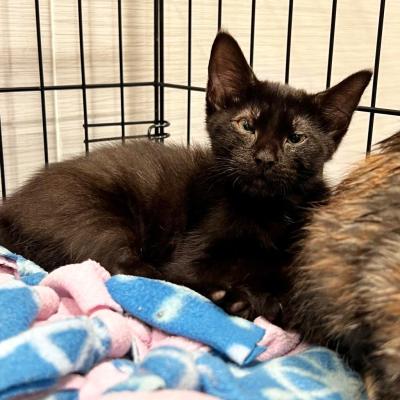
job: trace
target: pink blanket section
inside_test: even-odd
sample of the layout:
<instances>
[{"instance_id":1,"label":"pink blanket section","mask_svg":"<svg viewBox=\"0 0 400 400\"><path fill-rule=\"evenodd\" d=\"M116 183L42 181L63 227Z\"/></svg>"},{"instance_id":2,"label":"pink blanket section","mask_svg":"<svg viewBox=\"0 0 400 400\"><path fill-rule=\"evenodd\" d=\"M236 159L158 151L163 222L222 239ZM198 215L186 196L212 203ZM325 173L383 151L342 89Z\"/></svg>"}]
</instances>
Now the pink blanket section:
<instances>
[{"instance_id":1,"label":"pink blanket section","mask_svg":"<svg viewBox=\"0 0 400 400\"><path fill-rule=\"evenodd\" d=\"M105 283L111 275L96 262L89 260L79 265L69 265L59 268L51 273L41 281L40 285L34 287L40 309L35 325L48 323L71 316L81 316L98 317L105 323L111 333L112 343L109 358L122 357L131 349L135 360L140 361L153 348L166 345L171 345L190 351L198 350L207 351L207 346L183 337L172 336L151 327L136 319L122 314L122 309L111 297L106 288ZM97 398L110 400L115 399L115 395L100 395L108 388L124 380L125 376L123 372L117 370L110 361L104 361L91 370L86 376L76 375L70 375L60 382L59 388L72 388L80 390L80 399L85 400ZM303 348L296 334L286 332L259 316L254 322L266 330L265 335L259 344L267 346L267 350L259 356L259 360L263 361L290 353ZM151 393L118 393L118 399L181 399L205 400L214 398L203 393L171 390L164 390ZM15 264L0 256L0 284L11 279L19 279Z\"/></svg>"}]
</instances>

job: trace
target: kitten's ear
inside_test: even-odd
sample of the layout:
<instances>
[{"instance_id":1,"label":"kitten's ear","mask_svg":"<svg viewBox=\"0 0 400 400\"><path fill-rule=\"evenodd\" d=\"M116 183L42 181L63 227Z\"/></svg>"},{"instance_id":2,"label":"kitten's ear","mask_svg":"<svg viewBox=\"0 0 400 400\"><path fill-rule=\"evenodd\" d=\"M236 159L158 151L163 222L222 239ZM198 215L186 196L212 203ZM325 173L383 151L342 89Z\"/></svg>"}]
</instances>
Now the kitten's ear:
<instances>
[{"instance_id":1,"label":"kitten's ear","mask_svg":"<svg viewBox=\"0 0 400 400\"><path fill-rule=\"evenodd\" d=\"M336 145L338 145L346 132L350 123L353 113L359 102L361 97L371 78L372 74L371 70L362 70L351 75L336 85L326 90L315 95L317 102L321 106L323 114L327 123L327 128L335 141Z\"/></svg>"},{"instance_id":2,"label":"kitten's ear","mask_svg":"<svg viewBox=\"0 0 400 400\"><path fill-rule=\"evenodd\" d=\"M217 35L212 47L208 70L207 101L207 110L208 114L225 107L237 101L246 89L253 84L257 80L252 70L248 64L237 42L232 36L225 32L219 32Z\"/></svg>"}]
</instances>

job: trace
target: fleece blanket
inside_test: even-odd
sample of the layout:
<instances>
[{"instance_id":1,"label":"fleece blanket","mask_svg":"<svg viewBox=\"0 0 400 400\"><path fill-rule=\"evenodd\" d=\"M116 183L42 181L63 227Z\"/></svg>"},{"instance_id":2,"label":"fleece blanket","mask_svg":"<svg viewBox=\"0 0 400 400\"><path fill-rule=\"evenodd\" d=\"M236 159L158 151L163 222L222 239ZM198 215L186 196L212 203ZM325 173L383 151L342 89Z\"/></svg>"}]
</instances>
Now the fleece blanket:
<instances>
[{"instance_id":1,"label":"fleece blanket","mask_svg":"<svg viewBox=\"0 0 400 400\"><path fill-rule=\"evenodd\" d=\"M285 332L260 317L252 322L228 315L209 300L187 288L162 281L123 275L111 276L103 267L91 260L75 265L63 266L48 274L37 265L0 247L0 399L58 399L62 400L117 399L230 399L234 400L273 399L307 399L354 400L366 398L359 376L352 371L330 350L319 347L310 347L300 343L297 334Z\"/></svg>"}]
</instances>

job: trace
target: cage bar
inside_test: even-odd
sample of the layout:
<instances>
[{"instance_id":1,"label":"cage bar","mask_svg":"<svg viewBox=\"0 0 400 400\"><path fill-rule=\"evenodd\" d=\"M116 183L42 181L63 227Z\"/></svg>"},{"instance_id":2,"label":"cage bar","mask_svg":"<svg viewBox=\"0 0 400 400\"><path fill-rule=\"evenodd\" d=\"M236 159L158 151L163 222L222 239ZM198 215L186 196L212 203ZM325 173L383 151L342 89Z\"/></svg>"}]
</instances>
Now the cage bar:
<instances>
[{"instance_id":1,"label":"cage bar","mask_svg":"<svg viewBox=\"0 0 400 400\"><path fill-rule=\"evenodd\" d=\"M391 109L376 107L362 106L358 106L355 110L362 111L376 114L389 115L396 116L400 116L400 110L395 109Z\"/></svg>"},{"instance_id":2,"label":"cage bar","mask_svg":"<svg viewBox=\"0 0 400 400\"><path fill-rule=\"evenodd\" d=\"M160 37L159 42L159 52L160 56L159 73L159 81L160 85L159 87L160 95L159 93L160 101L160 120L156 122L161 122L159 130L160 141L163 142L164 136L164 126L162 123L164 120L164 86L162 85L164 82L164 0L159 0L159 33Z\"/></svg>"},{"instance_id":3,"label":"cage bar","mask_svg":"<svg viewBox=\"0 0 400 400\"><path fill-rule=\"evenodd\" d=\"M385 8L385 0L381 0L380 5L378 26L377 33L376 49L375 53L374 72L372 86L371 103L371 109L368 128L367 145L366 151L367 155L370 153L371 149L373 133L374 121L375 112L372 110L375 106L376 102L377 91L379 72L380 59L381 47L383 31L384 18Z\"/></svg>"},{"instance_id":4,"label":"cage bar","mask_svg":"<svg viewBox=\"0 0 400 400\"><path fill-rule=\"evenodd\" d=\"M154 18L153 25L154 23L153 30L154 40L153 44L154 50L154 106L154 119L156 123L160 120L159 97L159 89L160 91L159 82L159 5L158 0L154 0ZM159 130L160 129L156 128L155 133L157 135L159 134Z\"/></svg>"},{"instance_id":5,"label":"cage bar","mask_svg":"<svg viewBox=\"0 0 400 400\"><path fill-rule=\"evenodd\" d=\"M2 129L2 125L1 116L0 118L0 168L1 182L1 186L2 198L5 199L6 197L6 183L5 176L4 159L3 146Z\"/></svg>"},{"instance_id":6,"label":"cage bar","mask_svg":"<svg viewBox=\"0 0 400 400\"><path fill-rule=\"evenodd\" d=\"M30 86L26 87L6 87L0 88L0 93L19 92L30 92L35 91L39 92L41 90L40 86ZM43 89L44 91L65 90L82 90L84 86L81 84L77 84L75 85L52 85L44 86ZM99 84L86 84L85 87L87 89L95 89L114 88L118 88L120 84L118 83L101 83ZM135 87L154 86L154 82L124 82L123 87Z\"/></svg>"},{"instance_id":7,"label":"cage bar","mask_svg":"<svg viewBox=\"0 0 400 400\"><path fill-rule=\"evenodd\" d=\"M119 80L120 98L121 126L121 136L123 142L125 139L125 113L124 90L124 70L123 47L123 41L122 18L122 0L118 0L117 4L118 6L118 28L119 60L119 64L120 82Z\"/></svg>"},{"instance_id":8,"label":"cage bar","mask_svg":"<svg viewBox=\"0 0 400 400\"><path fill-rule=\"evenodd\" d=\"M326 88L329 88L331 84L332 67L333 61L334 42L335 34L336 20L337 0L333 0L332 3L331 19L330 28L329 46L328 57L327 69Z\"/></svg>"},{"instance_id":9,"label":"cage bar","mask_svg":"<svg viewBox=\"0 0 400 400\"><path fill-rule=\"evenodd\" d=\"M256 0L252 0L251 16L251 20L250 39L250 66L253 67L254 57L254 50L255 32L255 28L256 8Z\"/></svg>"},{"instance_id":10,"label":"cage bar","mask_svg":"<svg viewBox=\"0 0 400 400\"><path fill-rule=\"evenodd\" d=\"M222 22L222 0L218 0L218 14L217 30L219 31L221 30Z\"/></svg>"},{"instance_id":11,"label":"cage bar","mask_svg":"<svg viewBox=\"0 0 400 400\"><path fill-rule=\"evenodd\" d=\"M188 63L187 80L188 84L187 99L187 144L189 147L191 140L191 88L190 90L191 83L191 79L192 57L192 0L188 0Z\"/></svg>"},{"instance_id":12,"label":"cage bar","mask_svg":"<svg viewBox=\"0 0 400 400\"><path fill-rule=\"evenodd\" d=\"M48 152L48 144L47 123L46 106L46 102L44 86L44 75L43 60L41 38L40 8L39 0L35 0L35 13L37 41L38 62L40 87L39 88L40 92L41 104L42 126L43 133L43 137L44 155L45 165L48 165L49 161Z\"/></svg>"},{"instance_id":13,"label":"cage bar","mask_svg":"<svg viewBox=\"0 0 400 400\"><path fill-rule=\"evenodd\" d=\"M191 86L179 84L164 83L159 85L162 86L166 88L180 89L185 90L197 91L201 92L205 92L207 90L203 87Z\"/></svg>"},{"instance_id":14,"label":"cage bar","mask_svg":"<svg viewBox=\"0 0 400 400\"><path fill-rule=\"evenodd\" d=\"M120 136L117 136L113 137L99 138L89 139L89 143L93 143L111 141L115 141L122 140L122 137ZM142 135L137 135L125 136L125 139L141 139L148 138L152 139L157 137L154 135L144 134Z\"/></svg>"},{"instance_id":15,"label":"cage bar","mask_svg":"<svg viewBox=\"0 0 400 400\"><path fill-rule=\"evenodd\" d=\"M122 122L107 122L103 123L94 123L88 124L89 129L90 128L93 127L102 127L117 126L121 126ZM144 125L153 124L154 122L155 121L151 121L147 120L148 121L125 121L124 124L127 125ZM121 138L122 140L122 135Z\"/></svg>"},{"instance_id":16,"label":"cage bar","mask_svg":"<svg viewBox=\"0 0 400 400\"><path fill-rule=\"evenodd\" d=\"M85 152L87 153L89 152L89 148L88 119L87 107L86 86L85 63L84 48L83 29L82 6L81 0L78 0L78 15L79 35L80 57L81 80L83 109L83 118L84 136Z\"/></svg>"},{"instance_id":17,"label":"cage bar","mask_svg":"<svg viewBox=\"0 0 400 400\"><path fill-rule=\"evenodd\" d=\"M292 29L293 11L293 1L295 0L289 0L288 20L287 37L286 59L285 74L285 83L288 84L289 82L290 66L291 44Z\"/></svg>"}]
</instances>

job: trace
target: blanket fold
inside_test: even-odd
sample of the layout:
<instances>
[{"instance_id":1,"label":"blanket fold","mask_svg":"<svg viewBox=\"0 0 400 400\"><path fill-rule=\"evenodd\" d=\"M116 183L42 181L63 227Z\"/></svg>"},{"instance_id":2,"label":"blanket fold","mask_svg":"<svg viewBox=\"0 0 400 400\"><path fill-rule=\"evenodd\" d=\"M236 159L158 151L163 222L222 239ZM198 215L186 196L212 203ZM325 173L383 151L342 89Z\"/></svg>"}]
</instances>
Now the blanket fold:
<instances>
[{"instance_id":1,"label":"blanket fold","mask_svg":"<svg viewBox=\"0 0 400 400\"><path fill-rule=\"evenodd\" d=\"M209 300L190 289L167 282L145 278L117 275L107 280L106 285L112 297L127 311L132 315L153 326L173 334L187 337L204 343L217 350L233 361L241 365L247 364L255 360L266 349L256 345L264 336L265 331L255 324L240 318L230 316Z\"/></svg>"},{"instance_id":2,"label":"blanket fold","mask_svg":"<svg viewBox=\"0 0 400 400\"><path fill-rule=\"evenodd\" d=\"M295 333L285 332L261 318L256 319L254 323L228 315L209 300L187 288L162 281L122 275L112 276L95 261L61 267L49 274L33 263L0 247L0 400L18 398L74 400L184 399L203 400L218 399L306 399L357 400L366 399L363 386L357 374L347 368L336 354L324 348L304 346Z\"/></svg>"}]
</instances>

